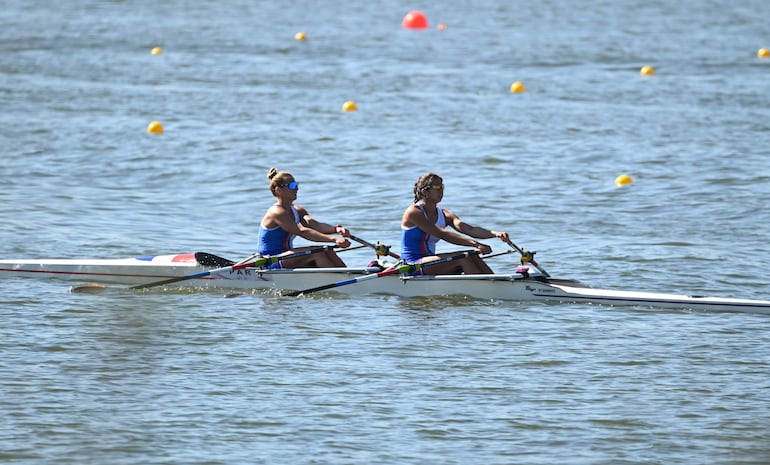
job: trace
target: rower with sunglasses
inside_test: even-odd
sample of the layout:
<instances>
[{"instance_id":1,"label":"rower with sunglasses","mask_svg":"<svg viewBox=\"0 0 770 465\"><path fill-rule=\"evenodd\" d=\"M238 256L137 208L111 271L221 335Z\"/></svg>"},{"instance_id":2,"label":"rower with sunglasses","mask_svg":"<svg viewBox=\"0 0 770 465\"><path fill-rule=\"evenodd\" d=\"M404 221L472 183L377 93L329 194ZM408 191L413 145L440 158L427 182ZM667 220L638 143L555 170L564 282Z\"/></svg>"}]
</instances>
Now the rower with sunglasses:
<instances>
[{"instance_id":1,"label":"rower with sunglasses","mask_svg":"<svg viewBox=\"0 0 770 465\"><path fill-rule=\"evenodd\" d=\"M454 244L476 248L481 255L491 253L492 248L473 239L486 239L496 237L505 242L510 240L507 232L495 231L468 224L451 211L438 207L443 197L444 187L442 178L436 174L426 173L418 179L414 187L414 203L407 208L402 217L402 225L401 258L409 263L423 263L439 259L450 254L436 254L435 249L436 243L442 239ZM469 257L424 268L423 272L430 274L482 274L493 273L486 263L475 253ZM451 231L449 227L456 231Z\"/></svg>"},{"instance_id":2,"label":"rower with sunglasses","mask_svg":"<svg viewBox=\"0 0 770 465\"><path fill-rule=\"evenodd\" d=\"M294 204L299 186L293 176L286 172L278 172L276 168L271 168L266 176L270 181L270 191L277 200L266 212L260 223L258 241L258 253L263 256L273 256L290 251L298 252L312 247L293 249L293 238L299 236L310 241L319 242L332 242L338 247L346 248L350 246L348 230L340 225L333 226L316 220L302 206ZM344 263L333 250L329 250L292 259L288 257L272 267L288 268L327 267L345 267ZM337 233L340 237L332 236Z\"/></svg>"}]
</instances>

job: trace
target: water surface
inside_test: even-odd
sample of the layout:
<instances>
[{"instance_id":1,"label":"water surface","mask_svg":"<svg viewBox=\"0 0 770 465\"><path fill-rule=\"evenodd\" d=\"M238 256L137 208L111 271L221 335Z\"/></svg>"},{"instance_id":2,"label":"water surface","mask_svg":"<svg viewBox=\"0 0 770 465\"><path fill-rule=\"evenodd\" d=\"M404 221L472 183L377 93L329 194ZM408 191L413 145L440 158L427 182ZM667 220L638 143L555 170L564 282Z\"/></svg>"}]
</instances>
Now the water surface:
<instances>
[{"instance_id":1,"label":"water surface","mask_svg":"<svg viewBox=\"0 0 770 465\"><path fill-rule=\"evenodd\" d=\"M321 220L344 224L362 238L398 245L400 215L411 200L414 180L426 170L441 173L447 186L443 204L472 223L509 231L518 245L538 251L538 261L552 274L610 288L768 299L769 233L770 61L756 59L756 49L770 44L763 2L461 2L422 7L432 24L429 31L402 31L400 18L418 5L401 2L334 3L79 1L34 3L10 0L0 12L0 240L2 257L114 258L204 250L238 260L254 252L258 222L271 200L264 175L271 166L292 172L301 183L299 202ZM0 282L0 455L5 463L276 463L681 464L770 462L768 321L765 316L469 300L460 298L404 299L384 296L287 299L262 294L225 299L220 292L111 292L98 295L69 294L65 283L12 280ZM366 264L373 254L362 249L343 256L350 265ZM493 259L492 268L507 271L517 265L510 254ZM635 184L618 190L612 181L625 172ZM144 131L153 119L167 129L160 137ZM508 89L513 81L524 81L528 92L512 95ZM342 113L345 100L357 101L359 112ZM656 68L655 76L639 76L643 64ZM305 43L293 40L299 30L309 35Z\"/></svg>"}]
</instances>

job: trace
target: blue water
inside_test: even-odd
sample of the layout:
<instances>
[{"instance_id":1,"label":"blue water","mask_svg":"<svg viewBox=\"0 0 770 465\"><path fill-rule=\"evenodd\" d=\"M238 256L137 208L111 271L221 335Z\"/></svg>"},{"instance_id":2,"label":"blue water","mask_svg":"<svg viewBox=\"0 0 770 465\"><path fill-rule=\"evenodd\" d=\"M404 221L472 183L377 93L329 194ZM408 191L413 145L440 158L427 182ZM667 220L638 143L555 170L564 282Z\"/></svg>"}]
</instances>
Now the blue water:
<instances>
[{"instance_id":1,"label":"blue water","mask_svg":"<svg viewBox=\"0 0 770 465\"><path fill-rule=\"evenodd\" d=\"M442 174L447 188L442 204L473 224L509 231L517 245L538 251L538 262L554 276L579 279L596 287L770 299L770 186L770 59L757 59L757 49L770 46L764 1L609 2L445 2L435 5L375 1L346 6L335 2L182 2L104 1L26 2L6 0L0 14L0 258L110 258L204 251L239 260L254 252L258 221L272 201L264 175L271 166L290 171L301 183L298 202L323 221L344 224L361 238L398 245L400 215L412 199L412 183L426 170ZM403 299L388 296L288 298L257 294L227 299L217 292L110 292L98 295L70 294L66 283L13 279L0 281L0 458L4 463L207 464L284 463L641 464L770 464L770 328L767 316L468 300L463 298ZM411 9L422 9L432 24L427 31L402 30L401 19ZM362 265L373 257L369 250L344 253L347 264ZM510 254L493 259L492 268L504 272L517 265ZM149 135L147 124L162 121L165 134ZM618 189L613 180L624 173L634 184ZM525 94L509 93L513 81L525 83ZM346 100L356 101L359 112L341 112ZM643 65L654 66L655 76L640 76Z\"/></svg>"}]
</instances>

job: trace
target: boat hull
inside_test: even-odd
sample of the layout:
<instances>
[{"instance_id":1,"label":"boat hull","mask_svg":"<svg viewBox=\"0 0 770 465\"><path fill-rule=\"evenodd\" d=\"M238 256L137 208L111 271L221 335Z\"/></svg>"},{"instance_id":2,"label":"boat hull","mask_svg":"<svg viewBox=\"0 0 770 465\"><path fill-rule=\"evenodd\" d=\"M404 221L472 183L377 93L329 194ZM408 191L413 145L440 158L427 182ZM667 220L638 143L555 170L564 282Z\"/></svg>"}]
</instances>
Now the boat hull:
<instances>
[{"instance_id":1,"label":"boat hull","mask_svg":"<svg viewBox=\"0 0 770 465\"><path fill-rule=\"evenodd\" d=\"M133 285L152 282L173 277L184 276L207 270L207 268L199 264L195 258L195 254L177 254L156 256L119 259L96 259L84 260L62 259L20 260L0 260L0 278L15 277L42 278L49 278L74 281Z\"/></svg>"},{"instance_id":2,"label":"boat hull","mask_svg":"<svg viewBox=\"0 0 770 465\"><path fill-rule=\"evenodd\" d=\"M514 273L509 274L420 276L407 277L390 275L360 281L354 284L338 286L325 291L349 295L386 294L407 297L423 297L459 295L486 300L531 301L550 303L577 303L646 308L741 312L770 314L770 301L719 297L694 296L660 293L594 289L577 281L547 278L539 274L528 275ZM176 282L164 287L209 288L234 289L246 291L272 291L276 293L308 289L370 275L382 271L379 267L276 270L217 268L203 266L196 260L195 253L110 260L0 260L0 278L17 277L47 278L80 282L136 286L196 274L206 274L202 277Z\"/></svg>"}]
</instances>

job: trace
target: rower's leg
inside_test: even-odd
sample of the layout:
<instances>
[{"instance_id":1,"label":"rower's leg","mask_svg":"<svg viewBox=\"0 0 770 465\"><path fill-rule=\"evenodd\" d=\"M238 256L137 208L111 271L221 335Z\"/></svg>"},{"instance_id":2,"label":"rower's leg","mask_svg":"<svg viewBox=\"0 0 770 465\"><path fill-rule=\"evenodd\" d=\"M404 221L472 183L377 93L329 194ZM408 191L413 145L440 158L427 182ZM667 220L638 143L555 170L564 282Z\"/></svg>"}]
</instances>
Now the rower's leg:
<instances>
[{"instance_id":1,"label":"rower's leg","mask_svg":"<svg viewBox=\"0 0 770 465\"><path fill-rule=\"evenodd\" d=\"M345 267L346 265L338 255L332 250L318 253L293 259L286 259L282 260L283 267L288 269L301 268L328 268Z\"/></svg>"}]
</instances>

